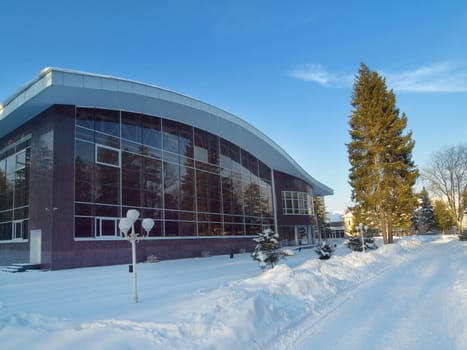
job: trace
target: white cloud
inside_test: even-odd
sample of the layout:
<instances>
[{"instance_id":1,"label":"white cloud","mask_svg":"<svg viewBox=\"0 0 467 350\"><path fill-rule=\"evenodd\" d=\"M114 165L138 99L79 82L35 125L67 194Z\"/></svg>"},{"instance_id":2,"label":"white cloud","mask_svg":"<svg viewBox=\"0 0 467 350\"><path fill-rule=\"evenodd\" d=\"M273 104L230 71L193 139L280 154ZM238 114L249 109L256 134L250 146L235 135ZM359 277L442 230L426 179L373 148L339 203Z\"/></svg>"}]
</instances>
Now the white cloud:
<instances>
[{"instance_id":1,"label":"white cloud","mask_svg":"<svg viewBox=\"0 0 467 350\"><path fill-rule=\"evenodd\" d=\"M449 62L442 62L398 73L381 73L386 79L388 86L396 91L405 92L467 92L467 65L459 63Z\"/></svg>"},{"instance_id":2,"label":"white cloud","mask_svg":"<svg viewBox=\"0 0 467 350\"><path fill-rule=\"evenodd\" d=\"M327 72L324 67L318 64L306 64L296 69L289 74L292 77L306 81L314 82L324 86L331 87L344 87L351 86L353 79L353 75L339 75Z\"/></svg>"},{"instance_id":3,"label":"white cloud","mask_svg":"<svg viewBox=\"0 0 467 350\"><path fill-rule=\"evenodd\" d=\"M396 91L409 93L430 92L444 92L448 93L455 92L467 92L467 64L457 62L446 61L416 68L412 70L408 70L400 72L379 72L386 80L388 87ZM338 87L352 87L354 75L337 74L327 71L321 64L306 64L295 69L289 75L295 78L319 84L323 86L335 88Z\"/></svg>"}]
</instances>

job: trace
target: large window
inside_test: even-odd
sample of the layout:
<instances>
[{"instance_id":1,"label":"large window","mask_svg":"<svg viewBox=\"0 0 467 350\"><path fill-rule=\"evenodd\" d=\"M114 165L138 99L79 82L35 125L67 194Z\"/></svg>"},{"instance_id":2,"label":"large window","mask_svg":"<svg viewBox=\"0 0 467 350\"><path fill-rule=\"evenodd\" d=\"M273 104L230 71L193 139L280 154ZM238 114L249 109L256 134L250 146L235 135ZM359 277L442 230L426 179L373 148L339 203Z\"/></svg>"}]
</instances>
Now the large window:
<instances>
[{"instance_id":1,"label":"large window","mask_svg":"<svg viewBox=\"0 0 467 350\"><path fill-rule=\"evenodd\" d=\"M28 238L29 206L30 159L30 137L28 136L0 151L0 240L22 240Z\"/></svg>"},{"instance_id":2,"label":"large window","mask_svg":"<svg viewBox=\"0 0 467 350\"><path fill-rule=\"evenodd\" d=\"M282 195L283 213L285 215L313 215L313 199L311 195L307 193L303 192L291 191L282 191Z\"/></svg>"},{"instance_id":3,"label":"large window","mask_svg":"<svg viewBox=\"0 0 467 350\"><path fill-rule=\"evenodd\" d=\"M272 227L274 223L271 176L271 169L240 147L203 130L171 120L136 113L101 110L90 108L77 108L76 118L75 191L75 239L108 239L120 236L116 222L130 208L138 209L144 217L152 217L157 223L150 235L158 237L204 236L234 236L255 235L265 227Z\"/></svg>"}]
</instances>

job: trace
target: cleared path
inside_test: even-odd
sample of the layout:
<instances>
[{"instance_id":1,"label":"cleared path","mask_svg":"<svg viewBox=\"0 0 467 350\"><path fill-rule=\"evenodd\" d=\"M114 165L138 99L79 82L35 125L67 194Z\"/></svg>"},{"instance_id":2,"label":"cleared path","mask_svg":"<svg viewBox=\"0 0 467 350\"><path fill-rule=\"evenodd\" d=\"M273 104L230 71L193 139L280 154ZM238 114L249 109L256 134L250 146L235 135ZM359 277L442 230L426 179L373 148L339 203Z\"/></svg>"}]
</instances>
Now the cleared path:
<instances>
[{"instance_id":1,"label":"cleared path","mask_svg":"<svg viewBox=\"0 0 467 350\"><path fill-rule=\"evenodd\" d=\"M341 297L330 307L330 311L317 318L312 317L283 336L280 347L284 349L347 349L376 349L380 350L399 349L467 349L467 315L462 312L467 304L467 244L455 245L451 242L435 242L415 253L412 259L386 271L367 283Z\"/></svg>"}]
</instances>

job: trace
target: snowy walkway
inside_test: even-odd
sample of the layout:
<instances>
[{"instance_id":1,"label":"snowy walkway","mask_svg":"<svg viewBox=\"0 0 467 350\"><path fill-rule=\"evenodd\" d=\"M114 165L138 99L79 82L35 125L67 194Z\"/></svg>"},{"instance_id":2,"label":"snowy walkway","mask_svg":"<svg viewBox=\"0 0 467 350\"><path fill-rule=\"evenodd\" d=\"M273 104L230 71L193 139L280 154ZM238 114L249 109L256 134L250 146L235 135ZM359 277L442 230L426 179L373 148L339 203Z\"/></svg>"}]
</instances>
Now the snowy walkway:
<instances>
[{"instance_id":1,"label":"snowy walkway","mask_svg":"<svg viewBox=\"0 0 467 350\"><path fill-rule=\"evenodd\" d=\"M353 253L341 244L331 260L321 261L313 250L305 249L283 261L273 269L262 272L248 254L237 254L234 259L224 256L166 261L155 264L138 264L138 288L140 303L132 304L131 276L126 265L46 272L34 271L13 274L0 271L0 349L61 350L101 349L226 350L365 349L460 350L467 348L467 244L452 237L409 237L367 253Z\"/></svg>"},{"instance_id":2,"label":"snowy walkway","mask_svg":"<svg viewBox=\"0 0 467 350\"><path fill-rule=\"evenodd\" d=\"M312 318L292 332L299 335L296 339L290 338L290 342L283 341L283 349L347 349L387 349L467 349L467 337L463 336L467 328L467 266L460 266L459 261L465 261L467 253L466 246L454 245L450 242L432 244L414 254L412 258L388 270L340 299L326 315L318 319Z\"/></svg>"}]
</instances>

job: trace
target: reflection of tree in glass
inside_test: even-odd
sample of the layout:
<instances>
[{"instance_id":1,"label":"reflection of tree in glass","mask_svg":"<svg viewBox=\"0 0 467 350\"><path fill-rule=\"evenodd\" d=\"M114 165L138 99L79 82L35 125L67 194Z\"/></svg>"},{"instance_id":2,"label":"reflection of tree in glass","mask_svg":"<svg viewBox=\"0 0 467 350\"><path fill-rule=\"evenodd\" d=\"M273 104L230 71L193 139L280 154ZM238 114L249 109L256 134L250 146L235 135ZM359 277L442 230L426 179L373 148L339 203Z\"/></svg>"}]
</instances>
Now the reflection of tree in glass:
<instances>
[{"instance_id":1,"label":"reflection of tree in glass","mask_svg":"<svg viewBox=\"0 0 467 350\"><path fill-rule=\"evenodd\" d=\"M180 185L181 207L182 210L193 211L195 210L195 206L194 202L195 196L194 180L195 176L195 169L190 166L188 166L194 162L190 159L186 159L185 164L187 166L180 166Z\"/></svg>"},{"instance_id":2,"label":"reflection of tree in glass","mask_svg":"<svg viewBox=\"0 0 467 350\"><path fill-rule=\"evenodd\" d=\"M244 201L242 187L241 180L239 176L237 176L233 175L232 180L232 187L233 191L232 192L233 198L232 202L233 208L233 214L239 215L243 215L244 214L244 210L243 205Z\"/></svg>"},{"instance_id":3,"label":"reflection of tree in glass","mask_svg":"<svg viewBox=\"0 0 467 350\"><path fill-rule=\"evenodd\" d=\"M264 218L265 217L272 217L273 215L273 210L272 189L271 184L270 184L263 180L259 180L261 181L261 188L260 186L261 194L260 192L261 200L261 212Z\"/></svg>"},{"instance_id":4,"label":"reflection of tree in glass","mask_svg":"<svg viewBox=\"0 0 467 350\"><path fill-rule=\"evenodd\" d=\"M0 161L0 193L2 194L6 192L6 176L4 169L2 169L2 161ZM0 207L1 209L1 205Z\"/></svg>"},{"instance_id":5,"label":"reflection of tree in glass","mask_svg":"<svg viewBox=\"0 0 467 350\"><path fill-rule=\"evenodd\" d=\"M261 216L261 213L267 205L267 201L260 197L260 188L258 184L252 183L247 186L247 187L244 193L244 197L245 213L246 215L255 216Z\"/></svg>"},{"instance_id":6,"label":"reflection of tree in glass","mask_svg":"<svg viewBox=\"0 0 467 350\"><path fill-rule=\"evenodd\" d=\"M114 167L102 165L96 165L96 182L95 186L96 194L96 202L110 204L120 204L119 197L119 169Z\"/></svg>"},{"instance_id":7,"label":"reflection of tree in glass","mask_svg":"<svg viewBox=\"0 0 467 350\"><path fill-rule=\"evenodd\" d=\"M93 179L92 181L93 167L94 167L92 163L87 162L78 155L75 161L75 192L76 200L80 201L89 202L93 202Z\"/></svg>"},{"instance_id":8,"label":"reflection of tree in glass","mask_svg":"<svg viewBox=\"0 0 467 350\"><path fill-rule=\"evenodd\" d=\"M162 207L161 199L162 197L162 165L161 161L152 157L152 152L148 148L143 146L141 149L141 152L143 156L143 186L142 190L144 195L144 206L150 208L158 208Z\"/></svg>"},{"instance_id":9,"label":"reflection of tree in glass","mask_svg":"<svg viewBox=\"0 0 467 350\"><path fill-rule=\"evenodd\" d=\"M28 196L29 192L30 156L30 150L29 148L24 151L17 154L16 159L15 185L15 207L21 207L29 204L29 200Z\"/></svg>"},{"instance_id":10,"label":"reflection of tree in glass","mask_svg":"<svg viewBox=\"0 0 467 350\"><path fill-rule=\"evenodd\" d=\"M0 160L0 210L4 210L12 208L11 207L12 203L10 204L11 200L12 192L13 189L11 184L8 180L7 182L6 171L6 159L2 159L4 160Z\"/></svg>"},{"instance_id":11,"label":"reflection of tree in glass","mask_svg":"<svg viewBox=\"0 0 467 350\"><path fill-rule=\"evenodd\" d=\"M90 143L81 141L76 141L75 150L75 197L77 201L90 202L94 202L94 171L95 163L94 159L95 145Z\"/></svg>"},{"instance_id":12,"label":"reflection of tree in glass","mask_svg":"<svg viewBox=\"0 0 467 350\"><path fill-rule=\"evenodd\" d=\"M179 209L179 168L178 164L169 163L164 161L164 205L166 209Z\"/></svg>"},{"instance_id":13,"label":"reflection of tree in glass","mask_svg":"<svg viewBox=\"0 0 467 350\"><path fill-rule=\"evenodd\" d=\"M34 158L36 159L35 167L40 175L47 177L49 177L49 173L53 168L53 135L52 131L40 136L37 145L33 148L35 148L34 152L35 154Z\"/></svg>"}]
</instances>

